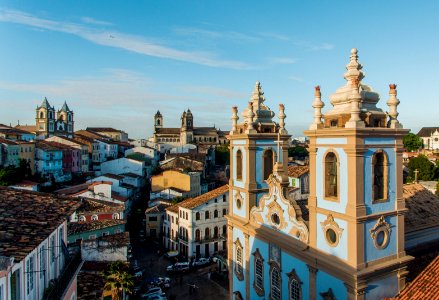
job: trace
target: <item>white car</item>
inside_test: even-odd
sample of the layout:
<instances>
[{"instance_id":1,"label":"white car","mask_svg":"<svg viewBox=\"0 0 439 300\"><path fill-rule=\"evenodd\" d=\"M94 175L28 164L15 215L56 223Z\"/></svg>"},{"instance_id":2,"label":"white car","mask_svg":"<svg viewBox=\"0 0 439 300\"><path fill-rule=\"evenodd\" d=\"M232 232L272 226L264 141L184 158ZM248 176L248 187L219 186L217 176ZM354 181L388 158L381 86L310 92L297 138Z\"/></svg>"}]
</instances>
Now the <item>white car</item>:
<instances>
[{"instance_id":1,"label":"white car","mask_svg":"<svg viewBox=\"0 0 439 300\"><path fill-rule=\"evenodd\" d=\"M209 264L210 262L210 260L206 258L200 258L194 262L194 265L197 266L204 266Z\"/></svg>"}]
</instances>

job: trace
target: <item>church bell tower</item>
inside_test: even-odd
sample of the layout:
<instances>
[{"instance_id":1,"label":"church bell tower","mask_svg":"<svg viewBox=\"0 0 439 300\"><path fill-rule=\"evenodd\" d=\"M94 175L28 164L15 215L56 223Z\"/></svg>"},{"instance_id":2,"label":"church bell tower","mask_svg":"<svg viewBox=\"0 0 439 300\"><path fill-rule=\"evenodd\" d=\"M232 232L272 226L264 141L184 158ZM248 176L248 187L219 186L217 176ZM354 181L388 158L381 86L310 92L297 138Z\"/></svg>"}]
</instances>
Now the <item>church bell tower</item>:
<instances>
[{"instance_id":1,"label":"church bell tower","mask_svg":"<svg viewBox=\"0 0 439 300\"><path fill-rule=\"evenodd\" d=\"M395 295L405 286L406 267L411 258L406 255L404 248L404 214L406 210L402 192L402 166L403 138L408 132L397 120L397 107L399 103L395 84L390 85L388 105L388 114L376 106L380 98L378 93L361 81L366 77L358 60L358 53L356 49L352 49L344 77L347 83L329 97L332 106L326 113L322 114L323 103L319 86L315 90L315 99L312 105L314 109L314 120L306 134L309 138L310 168L310 194L308 202L309 214L310 246L341 259L356 270L358 280L356 286L350 287L358 295L364 295L368 299L380 299L389 295ZM388 292L389 287L396 289Z\"/></svg>"}]
</instances>

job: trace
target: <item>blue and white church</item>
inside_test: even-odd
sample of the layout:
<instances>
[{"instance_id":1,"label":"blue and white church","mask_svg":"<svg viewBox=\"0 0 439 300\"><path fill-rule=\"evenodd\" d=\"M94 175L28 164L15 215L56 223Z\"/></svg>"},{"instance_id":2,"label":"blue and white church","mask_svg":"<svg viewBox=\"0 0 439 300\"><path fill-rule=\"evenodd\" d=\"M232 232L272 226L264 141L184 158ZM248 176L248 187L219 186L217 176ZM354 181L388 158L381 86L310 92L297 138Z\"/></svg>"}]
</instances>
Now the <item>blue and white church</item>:
<instances>
[{"instance_id":1,"label":"blue and white church","mask_svg":"<svg viewBox=\"0 0 439 300\"><path fill-rule=\"evenodd\" d=\"M408 133L399 122L397 108L399 103L395 84L390 85L387 113L377 106L380 97L372 88L362 82L365 75L359 62L357 50L352 48L344 77L347 83L329 97L330 109L323 114L322 110L325 105L321 98L320 87L315 87L314 114L313 122L305 133L309 137L310 171L310 194L307 205L300 205L288 197L286 172L288 164L287 146L290 136L285 127L284 105L279 104L278 123L273 120L275 114L267 105L261 86L257 81L251 100L239 119L237 106L232 108L232 128L228 137L230 141L231 169L229 186L230 206L228 218L228 247L230 299L290 299L378 299L395 296L404 287L408 263L412 258L404 252L404 215L406 211L402 193L402 137Z\"/></svg>"}]
</instances>

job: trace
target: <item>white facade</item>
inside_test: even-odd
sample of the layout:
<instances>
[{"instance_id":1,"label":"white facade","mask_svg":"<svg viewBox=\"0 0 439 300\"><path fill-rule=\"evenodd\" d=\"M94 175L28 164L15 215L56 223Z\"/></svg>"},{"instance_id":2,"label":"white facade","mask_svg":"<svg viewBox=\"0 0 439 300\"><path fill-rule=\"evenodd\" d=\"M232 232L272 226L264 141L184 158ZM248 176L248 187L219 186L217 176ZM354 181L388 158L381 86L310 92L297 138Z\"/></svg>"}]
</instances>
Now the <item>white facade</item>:
<instances>
[{"instance_id":1,"label":"white facade","mask_svg":"<svg viewBox=\"0 0 439 300\"><path fill-rule=\"evenodd\" d=\"M104 262L115 261L122 261L126 262L128 255L128 243L123 243L111 242L104 240L100 238L95 239L83 240L81 244L81 253L83 261L100 261Z\"/></svg>"},{"instance_id":2,"label":"white facade","mask_svg":"<svg viewBox=\"0 0 439 300\"><path fill-rule=\"evenodd\" d=\"M145 162L135 160L126 158L120 158L114 160L108 161L101 164L101 173L103 174L107 173L116 174L132 173L142 177L146 175Z\"/></svg>"},{"instance_id":3,"label":"white facade","mask_svg":"<svg viewBox=\"0 0 439 300\"><path fill-rule=\"evenodd\" d=\"M226 249L227 233L227 223L225 216L228 212L228 202L229 196L227 188L221 187L204 195L191 199L186 200L178 204L178 212L175 212L171 209L166 211L166 215L163 227L164 238L164 247L170 250L179 250L181 254L189 258L208 257L215 253ZM193 207L191 201L195 201L199 198L198 204ZM213 193L220 189L222 189L222 193Z\"/></svg>"},{"instance_id":4,"label":"white facade","mask_svg":"<svg viewBox=\"0 0 439 300\"><path fill-rule=\"evenodd\" d=\"M421 137L421 138L423 142L424 149L431 150L439 150L439 132L437 129L433 132L432 132L430 136L425 137Z\"/></svg>"},{"instance_id":5,"label":"white facade","mask_svg":"<svg viewBox=\"0 0 439 300\"><path fill-rule=\"evenodd\" d=\"M157 150L151 147L143 146L138 146L133 148L125 150L125 156L127 156L134 153L140 153L151 159L151 160L153 164L157 164L160 159L160 158L159 154Z\"/></svg>"},{"instance_id":6,"label":"white facade","mask_svg":"<svg viewBox=\"0 0 439 300\"><path fill-rule=\"evenodd\" d=\"M50 281L58 278L60 275L65 263L65 258L62 243L67 240L67 221L64 221L39 245L29 253L25 258L18 262L12 261L12 265L5 270L0 270L0 300L19 299L33 300L36 299L43 299L45 289L49 287ZM77 299L74 295L72 299Z\"/></svg>"}]
</instances>

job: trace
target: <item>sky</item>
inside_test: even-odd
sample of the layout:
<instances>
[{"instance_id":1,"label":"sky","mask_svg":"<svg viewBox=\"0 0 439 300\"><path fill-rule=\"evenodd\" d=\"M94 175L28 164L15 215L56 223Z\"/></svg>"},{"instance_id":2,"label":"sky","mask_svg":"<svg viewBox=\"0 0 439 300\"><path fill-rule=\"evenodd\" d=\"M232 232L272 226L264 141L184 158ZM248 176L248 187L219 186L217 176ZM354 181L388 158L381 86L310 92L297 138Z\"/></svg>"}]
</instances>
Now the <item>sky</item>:
<instances>
[{"instance_id":1,"label":"sky","mask_svg":"<svg viewBox=\"0 0 439 300\"><path fill-rule=\"evenodd\" d=\"M285 104L286 126L293 137L300 137L313 121L314 86L320 85L325 106L323 113L330 107L329 96L346 83L343 77L351 48L357 48L366 77L362 80L380 94L379 107L386 111L390 83L398 84L399 121L414 132L425 126L438 126L439 100L435 88L438 81L439 1L231 1L227 0L191 1L102 1L44 1L1 0L0 5L0 124L35 124L35 109L45 97L58 110L66 100L75 115L75 130L91 127L112 127L126 131L131 138L146 138L152 135L154 115L158 109L164 117L164 127L179 127L181 113L189 107L194 115L194 126L215 126L223 130L231 130L231 107L237 105L240 113L246 108L256 81L260 81L269 107L277 114L279 102Z\"/></svg>"}]
</instances>

